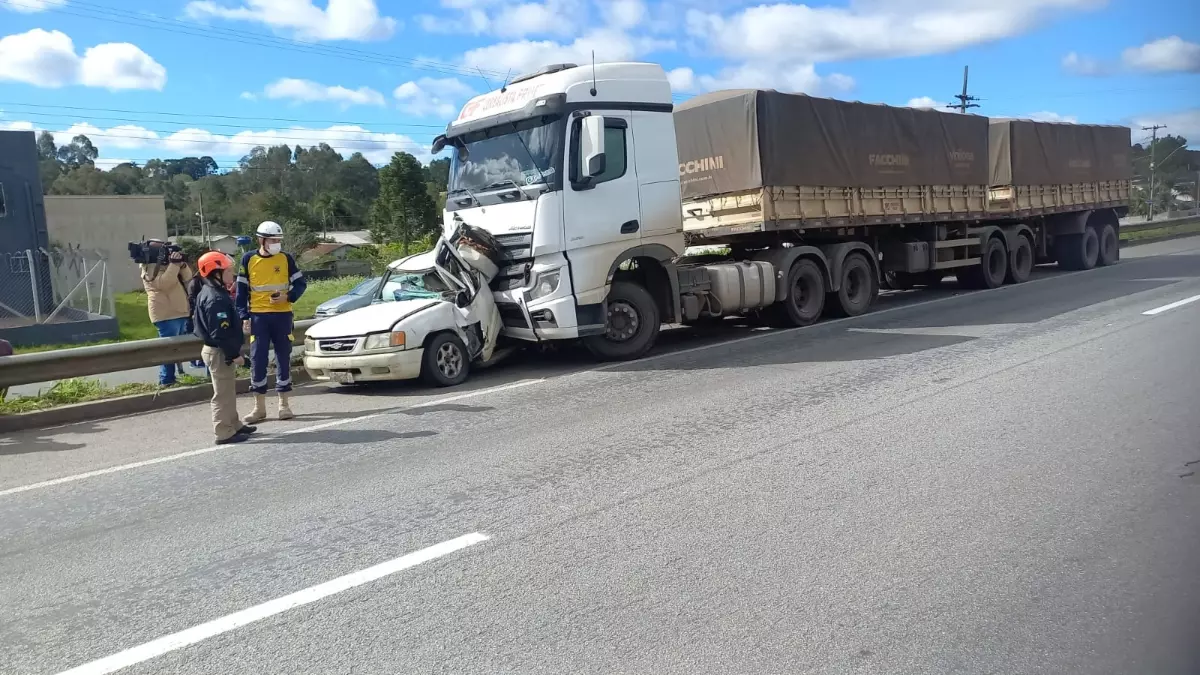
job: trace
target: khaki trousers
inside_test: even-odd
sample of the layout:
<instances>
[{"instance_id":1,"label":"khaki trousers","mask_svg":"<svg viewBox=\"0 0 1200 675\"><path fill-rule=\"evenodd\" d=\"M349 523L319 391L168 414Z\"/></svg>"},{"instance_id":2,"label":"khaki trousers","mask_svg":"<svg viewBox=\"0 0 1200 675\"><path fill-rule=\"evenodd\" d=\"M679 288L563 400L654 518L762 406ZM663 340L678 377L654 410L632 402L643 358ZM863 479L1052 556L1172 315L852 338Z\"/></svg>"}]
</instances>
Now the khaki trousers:
<instances>
[{"instance_id":1,"label":"khaki trousers","mask_svg":"<svg viewBox=\"0 0 1200 675\"><path fill-rule=\"evenodd\" d=\"M214 392L211 402L214 431L217 440L222 441L234 436L243 425L236 410L236 371L234 365L226 363L224 352L217 348L204 346L201 354L202 358L210 373Z\"/></svg>"}]
</instances>

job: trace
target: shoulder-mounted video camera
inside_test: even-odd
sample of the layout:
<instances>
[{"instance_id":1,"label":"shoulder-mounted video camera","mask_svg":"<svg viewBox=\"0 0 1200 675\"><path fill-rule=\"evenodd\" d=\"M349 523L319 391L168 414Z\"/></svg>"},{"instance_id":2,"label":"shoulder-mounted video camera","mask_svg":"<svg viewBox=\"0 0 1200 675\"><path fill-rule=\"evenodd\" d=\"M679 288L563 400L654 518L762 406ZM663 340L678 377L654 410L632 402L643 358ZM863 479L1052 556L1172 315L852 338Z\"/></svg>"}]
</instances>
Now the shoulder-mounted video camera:
<instances>
[{"instance_id":1,"label":"shoulder-mounted video camera","mask_svg":"<svg viewBox=\"0 0 1200 675\"><path fill-rule=\"evenodd\" d=\"M129 242L128 248L131 259L137 264L156 265L167 265L170 261L170 256L175 253L183 254L181 247L173 243L155 239L151 239L141 242ZM185 255L182 262L187 262Z\"/></svg>"}]
</instances>

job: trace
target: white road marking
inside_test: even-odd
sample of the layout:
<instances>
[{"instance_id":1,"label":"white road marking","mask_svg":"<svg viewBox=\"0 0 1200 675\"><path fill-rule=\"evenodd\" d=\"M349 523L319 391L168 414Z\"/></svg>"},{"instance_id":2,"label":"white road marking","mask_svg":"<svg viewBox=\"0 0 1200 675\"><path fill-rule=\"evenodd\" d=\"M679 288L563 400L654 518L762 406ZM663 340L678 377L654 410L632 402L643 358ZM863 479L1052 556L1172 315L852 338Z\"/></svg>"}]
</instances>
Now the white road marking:
<instances>
[{"instance_id":1,"label":"white road marking","mask_svg":"<svg viewBox=\"0 0 1200 675\"><path fill-rule=\"evenodd\" d=\"M96 470L11 488L0 490L0 497L75 482L86 479L179 460L223 450L230 450L252 446L243 445L214 446ZM375 418L403 410L424 408L484 395L542 383L545 379L530 379L504 385L482 389L409 406L402 406L386 412L341 419L283 432L277 436L284 436L320 430L347 424L352 422ZM272 438L264 434L263 438Z\"/></svg>"},{"instance_id":2,"label":"white road marking","mask_svg":"<svg viewBox=\"0 0 1200 675\"><path fill-rule=\"evenodd\" d=\"M1174 302L1144 312L1141 314L1148 316L1153 316L1200 300L1200 295L1197 295Z\"/></svg>"},{"instance_id":3,"label":"white road marking","mask_svg":"<svg viewBox=\"0 0 1200 675\"><path fill-rule=\"evenodd\" d=\"M471 533L400 557L234 613L77 667L64 671L58 675L105 675L157 657L261 620L317 601L341 592L357 587L488 540L489 536L479 533Z\"/></svg>"}]
</instances>

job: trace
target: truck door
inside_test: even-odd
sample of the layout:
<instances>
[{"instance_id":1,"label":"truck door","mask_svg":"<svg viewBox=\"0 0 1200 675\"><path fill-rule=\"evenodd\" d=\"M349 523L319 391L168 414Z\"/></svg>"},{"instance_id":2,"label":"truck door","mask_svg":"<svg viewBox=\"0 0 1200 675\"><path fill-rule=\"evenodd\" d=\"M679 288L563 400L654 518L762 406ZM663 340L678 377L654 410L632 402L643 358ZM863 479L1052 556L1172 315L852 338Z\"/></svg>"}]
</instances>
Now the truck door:
<instances>
[{"instance_id":1,"label":"truck door","mask_svg":"<svg viewBox=\"0 0 1200 675\"><path fill-rule=\"evenodd\" d=\"M590 114L603 116L605 167L602 173L583 184L579 181L581 160L579 151L584 118L589 113L577 114L568 125L567 179L564 186L564 225L567 254L572 261L576 293L593 290L605 284L609 266L617 255L640 242L642 231L638 182L634 162L634 138L631 132L631 114L626 111L603 111ZM585 278L579 278L584 270L592 270Z\"/></svg>"}]
</instances>

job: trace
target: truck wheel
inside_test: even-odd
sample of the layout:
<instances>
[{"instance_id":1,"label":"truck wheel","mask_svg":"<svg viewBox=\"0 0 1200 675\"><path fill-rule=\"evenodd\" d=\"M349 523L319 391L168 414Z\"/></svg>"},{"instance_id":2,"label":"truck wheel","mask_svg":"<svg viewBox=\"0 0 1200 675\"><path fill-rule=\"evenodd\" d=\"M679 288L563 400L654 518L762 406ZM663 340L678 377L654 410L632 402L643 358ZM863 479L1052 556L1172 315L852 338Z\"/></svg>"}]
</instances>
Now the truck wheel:
<instances>
[{"instance_id":1,"label":"truck wheel","mask_svg":"<svg viewBox=\"0 0 1200 675\"><path fill-rule=\"evenodd\" d=\"M1008 254L1002 241L997 237L991 237L983 244L979 264L960 269L956 274L959 283L964 287L978 289L989 289L996 288L1004 283L1008 270Z\"/></svg>"},{"instance_id":2,"label":"truck wheel","mask_svg":"<svg viewBox=\"0 0 1200 675\"><path fill-rule=\"evenodd\" d=\"M585 345L593 355L602 360L622 361L636 359L642 356L652 348L660 329L660 318L658 308L649 292L639 284L619 281L612 284L606 304L607 309L606 330L605 334L585 337Z\"/></svg>"},{"instance_id":3,"label":"truck wheel","mask_svg":"<svg viewBox=\"0 0 1200 675\"><path fill-rule=\"evenodd\" d=\"M1060 268L1072 271L1090 270L1095 266L1099 256L1099 238L1095 230L1089 227L1081 234L1066 235L1055 238L1055 250Z\"/></svg>"},{"instance_id":4,"label":"truck wheel","mask_svg":"<svg viewBox=\"0 0 1200 675\"><path fill-rule=\"evenodd\" d=\"M831 292L828 304L831 312L837 316L848 317L859 316L867 311L878 295L878 283L872 264L863 254L855 252L850 254L845 258L841 273L841 283L838 291Z\"/></svg>"},{"instance_id":5,"label":"truck wheel","mask_svg":"<svg viewBox=\"0 0 1200 675\"><path fill-rule=\"evenodd\" d=\"M795 261L788 273L787 297L767 308L765 313L771 324L780 327L798 327L810 325L820 318L826 299L826 291L823 274L817 264L810 259L800 259Z\"/></svg>"},{"instance_id":6,"label":"truck wheel","mask_svg":"<svg viewBox=\"0 0 1200 675\"><path fill-rule=\"evenodd\" d=\"M1098 236L1098 255L1097 264L1101 266L1108 266L1116 263L1119 258L1119 237L1115 227L1111 224L1106 224L1100 228Z\"/></svg>"},{"instance_id":7,"label":"truck wheel","mask_svg":"<svg viewBox=\"0 0 1200 675\"><path fill-rule=\"evenodd\" d=\"M1028 280L1031 275L1034 264L1034 255L1032 245L1028 237L1018 236L1014 247L1009 253L1009 260L1006 281L1013 284L1020 283Z\"/></svg>"},{"instance_id":8,"label":"truck wheel","mask_svg":"<svg viewBox=\"0 0 1200 675\"><path fill-rule=\"evenodd\" d=\"M458 337L451 333L441 333L433 338L424 350L421 377L428 383L434 386L443 387L455 386L465 381L469 375L470 363L466 348Z\"/></svg>"}]
</instances>

